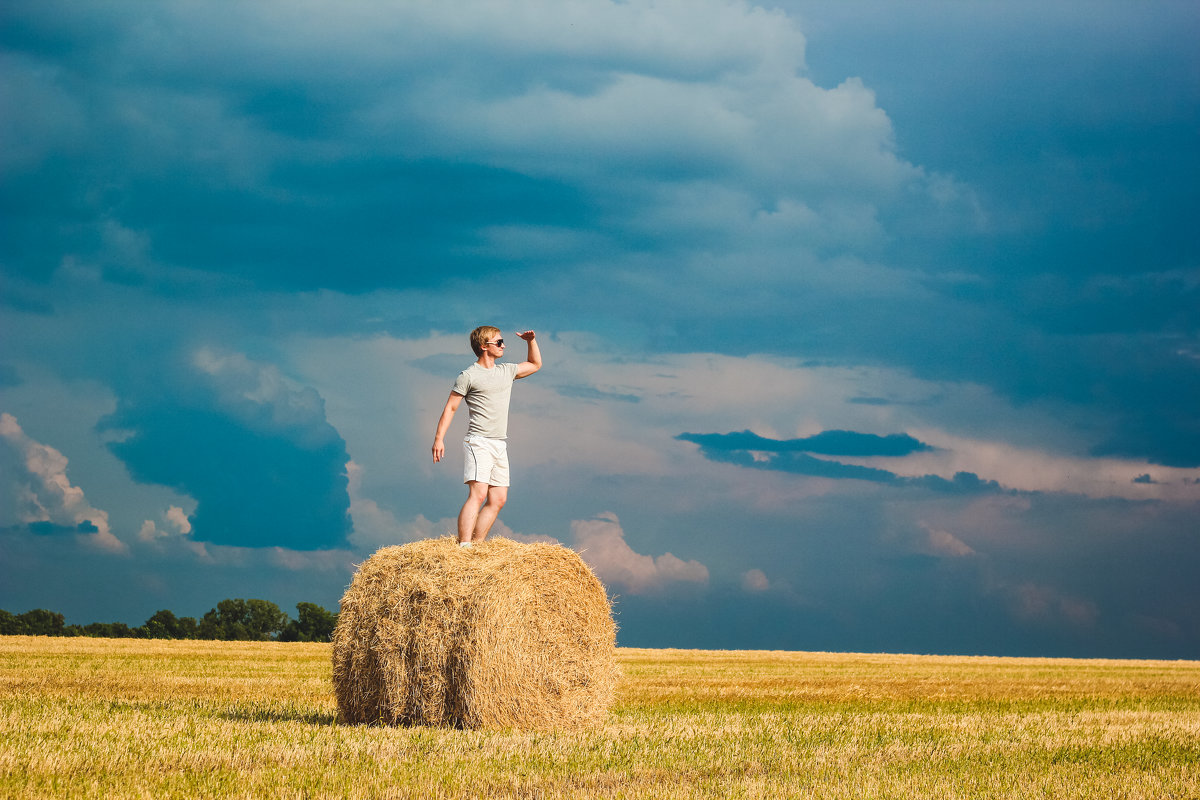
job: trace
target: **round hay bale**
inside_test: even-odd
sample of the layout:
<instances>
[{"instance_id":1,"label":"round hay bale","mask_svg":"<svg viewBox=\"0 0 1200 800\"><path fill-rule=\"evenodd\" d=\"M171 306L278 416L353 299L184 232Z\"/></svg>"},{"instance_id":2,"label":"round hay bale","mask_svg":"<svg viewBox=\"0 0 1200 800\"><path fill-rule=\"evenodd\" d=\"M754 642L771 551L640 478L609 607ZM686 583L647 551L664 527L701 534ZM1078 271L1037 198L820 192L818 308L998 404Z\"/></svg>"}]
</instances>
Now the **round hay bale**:
<instances>
[{"instance_id":1,"label":"round hay bale","mask_svg":"<svg viewBox=\"0 0 1200 800\"><path fill-rule=\"evenodd\" d=\"M615 626L605 588L576 553L560 545L520 543L497 537L464 549L451 536L380 549L360 566L343 598L333 641L333 681L342 722L461 727L571 728L597 725L606 719L618 674L615 659Z\"/></svg>"}]
</instances>

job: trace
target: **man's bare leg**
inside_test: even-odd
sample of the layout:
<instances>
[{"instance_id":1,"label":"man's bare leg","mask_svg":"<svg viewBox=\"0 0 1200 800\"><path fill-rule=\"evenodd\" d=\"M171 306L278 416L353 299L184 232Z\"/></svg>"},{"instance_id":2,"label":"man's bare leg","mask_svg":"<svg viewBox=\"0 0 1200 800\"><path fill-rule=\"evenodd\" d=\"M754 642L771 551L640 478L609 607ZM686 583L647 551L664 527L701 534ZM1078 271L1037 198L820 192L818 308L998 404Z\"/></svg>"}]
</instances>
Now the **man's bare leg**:
<instances>
[{"instance_id":1,"label":"man's bare leg","mask_svg":"<svg viewBox=\"0 0 1200 800\"><path fill-rule=\"evenodd\" d=\"M462 508L458 517L458 539L459 543L471 543L480 513L480 508L488 497L490 487L486 484L478 481L470 481L467 483L468 489L468 497Z\"/></svg>"},{"instance_id":2,"label":"man's bare leg","mask_svg":"<svg viewBox=\"0 0 1200 800\"><path fill-rule=\"evenodd\" d=\"M488 486L486 496L486 502L478 512L471 538L472 542L480 542L485 539L500 511L506 503L507 495L507 487L501 486ZM460 542L461 540L461 527L460 530Z\"/></svg>"}]
</instances>

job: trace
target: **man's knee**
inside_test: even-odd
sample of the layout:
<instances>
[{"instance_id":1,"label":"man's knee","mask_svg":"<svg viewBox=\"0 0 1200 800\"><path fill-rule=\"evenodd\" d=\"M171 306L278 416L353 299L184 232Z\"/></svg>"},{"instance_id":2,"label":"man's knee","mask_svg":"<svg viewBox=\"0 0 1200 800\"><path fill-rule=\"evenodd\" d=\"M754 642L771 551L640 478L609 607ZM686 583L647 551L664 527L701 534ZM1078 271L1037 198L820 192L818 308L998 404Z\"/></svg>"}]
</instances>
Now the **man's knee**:
<instances>
[{"instance_id":1,"label":"man's knee","mask_svg":"<svg viewBox=\"0 0 1200 800\"><path fill-rule=\"evenodd\" d=\"M487 494L487 504L498 510L504 506L507 500L507 487L491 487Z\"/></svg>"}]
</instances>

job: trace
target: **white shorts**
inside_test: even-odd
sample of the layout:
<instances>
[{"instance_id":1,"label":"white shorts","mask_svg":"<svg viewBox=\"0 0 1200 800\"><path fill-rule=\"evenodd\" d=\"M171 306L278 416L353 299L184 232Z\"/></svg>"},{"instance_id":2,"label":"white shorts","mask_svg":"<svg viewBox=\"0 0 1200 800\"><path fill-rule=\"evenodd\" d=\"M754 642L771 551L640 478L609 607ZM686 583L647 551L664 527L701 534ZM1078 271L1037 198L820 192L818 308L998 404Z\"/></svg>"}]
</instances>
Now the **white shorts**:
<instances>
[{"instance_id":1,"label":"white shorts","mask_svg":"<svg viewBox=\"0 0 1200 800\"><path fill-rule=\"evenodd\" d=\"M493 486L509 487L510 483L509 465L506 440L488 438L469 433L463 441L464 459L464 484L475 480Z\"/></svg>"}]
</instances>

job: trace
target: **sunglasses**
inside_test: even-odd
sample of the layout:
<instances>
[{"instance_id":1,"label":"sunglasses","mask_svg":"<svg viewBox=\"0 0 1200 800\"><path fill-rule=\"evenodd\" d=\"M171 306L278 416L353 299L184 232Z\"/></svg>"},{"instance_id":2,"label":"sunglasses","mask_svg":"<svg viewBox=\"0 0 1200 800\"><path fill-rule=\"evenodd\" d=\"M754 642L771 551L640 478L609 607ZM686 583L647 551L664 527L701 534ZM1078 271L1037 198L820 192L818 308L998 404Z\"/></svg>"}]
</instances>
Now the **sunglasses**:
<instances>
[{"instance_id":1,"label":"sunglasses","mask_svg":"<svg viewBox=\"0 0 1200 800\"><path fill-rule=\"evenodd\" d=\"M485 345L494 345L502 347L505 346L505 341L502 337L493 342L485 342Z\"/></svg>"}]
</instances>

